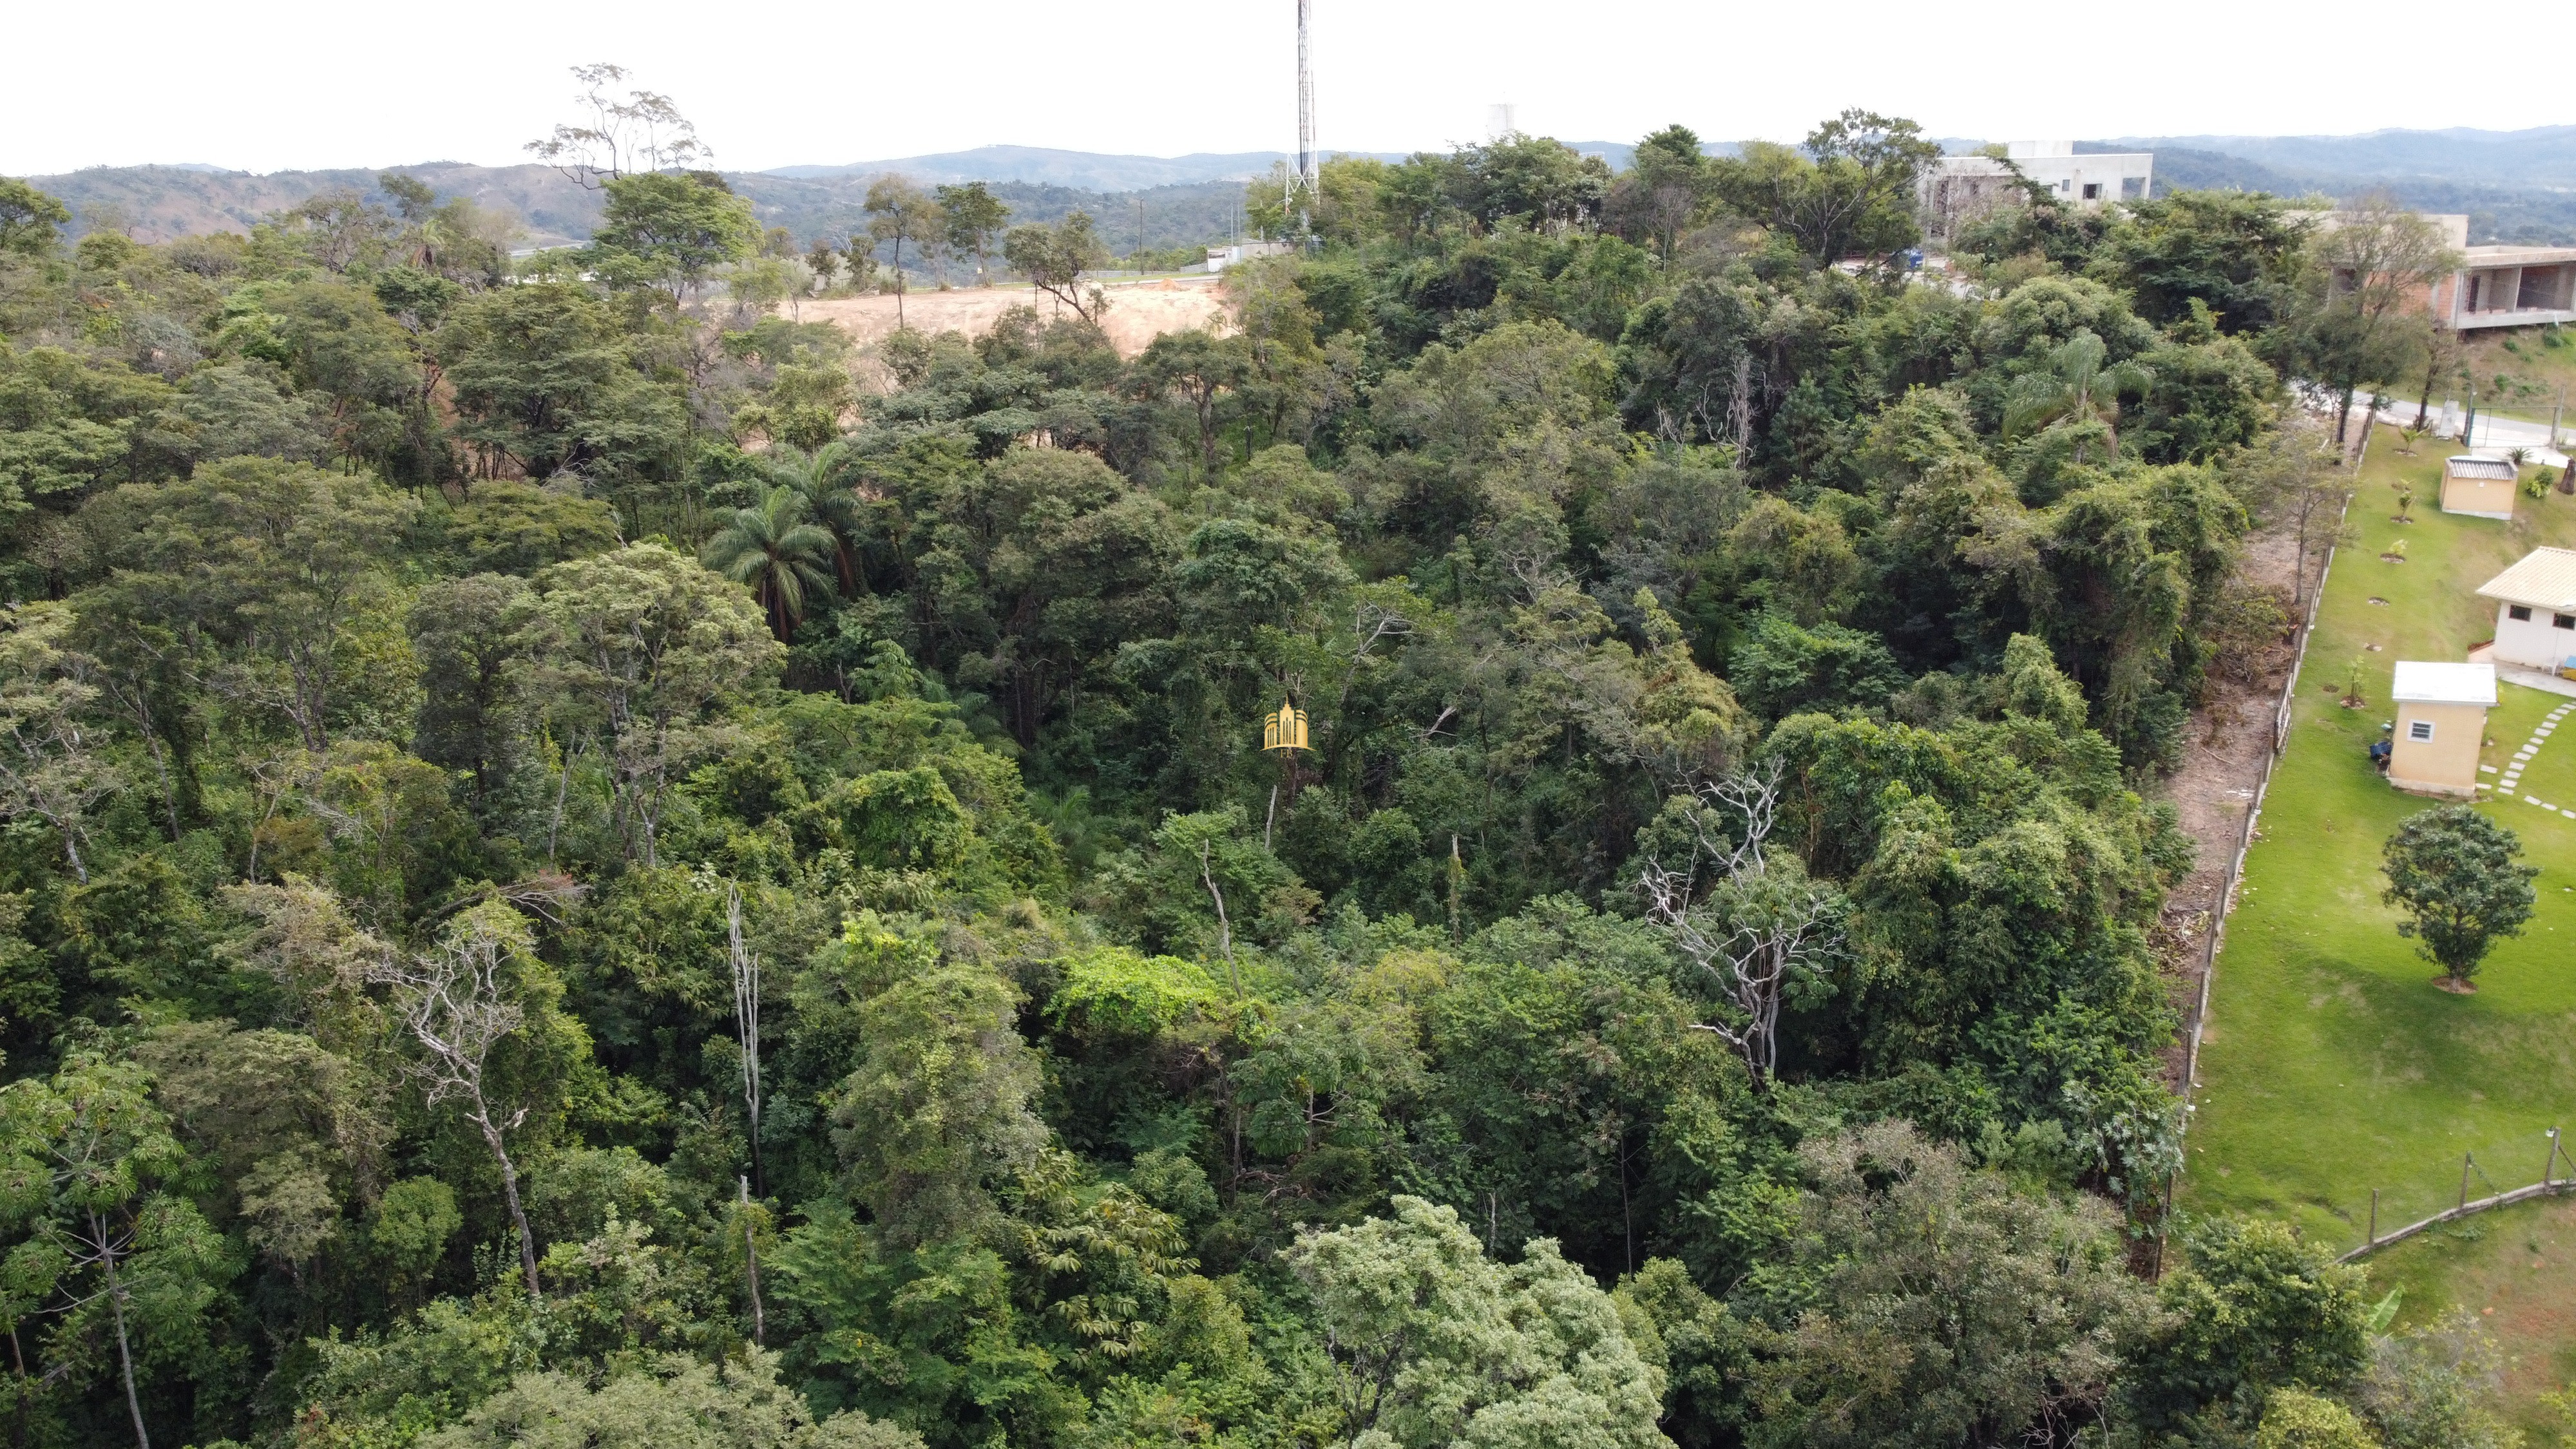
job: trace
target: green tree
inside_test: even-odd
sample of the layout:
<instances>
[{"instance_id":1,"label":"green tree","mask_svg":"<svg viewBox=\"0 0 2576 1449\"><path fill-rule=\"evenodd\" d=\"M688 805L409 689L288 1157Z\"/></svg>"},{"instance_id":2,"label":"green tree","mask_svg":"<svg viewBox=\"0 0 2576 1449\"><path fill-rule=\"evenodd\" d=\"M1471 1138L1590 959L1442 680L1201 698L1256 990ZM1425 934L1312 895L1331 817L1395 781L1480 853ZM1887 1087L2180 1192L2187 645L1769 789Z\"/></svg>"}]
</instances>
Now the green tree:
<instances>
[{"instance_id":1,"label":"green tree","mask_svg":"<svg viewBox=\"0 0 2576 1449\"><path fill-rule=\"evenodd\" d=\"M1200 327L1157 334L1139 357L1133 371L1140 387L1153 397L1177 396L1189 409L1197 431L1203 476L1213 478L1217 465L1218 401L1227 391L1241 384L1249 370L1243 348Z\"/></svg>"},{"instance_id":2,"label":"green tree","mask_svg":"<svg viewBox=\"0 0 2576 1449\"><path fill-rule=\"evenodd\" d=\"M1048 1134L1030 1108L1039 1085L1037 1060L1014 1028L1019 993L979 964L957 964L906 975L874 989L857 1008L864 1054L834 1094L833 1137L872 1213L879 1232L896 1245L913 1246L973 1229L992 1215L991 1189L1034 1161Z\"/></svg>"},{"instance_id":3,"label":"green tree","mask_svg":"<svg viewBox=\"0 0 2576 1449\"><path fill-rule=\"evenodd\" d=\"M1698 136L1686 126L1673 125L1648 135L1637 144L1631 169L1616 180L1605 201L1605 221L1630 240L1649 243L1669 267L1683 232L1701 216L1709 196L1711 173Z\"/></svg>"},{"instance_id":4,"label":"green tree","mask_svg":"<svg viewBox=\"0 0 2576 1449\"><path fill-rule=\"evenodd\" d=\"M1905 1123L1888 1121L1841 1137L1811 1141L1800 1156L1815 1185L1805 1200L1797 1253L1814 1295L1760 1372L1756 1394L1765 1416L1751 1438L1758 1445L1939 1447L2012 1442L2034 1433L2067 1434L2102 1410L2127 1340L2151 1321L2148 1288L2127 1273L2124 1241L2115 1214L2099 1200L2057 1197L2016 1188L1998 1173L1967 1168L1956 1148L1924 1139Z\"/></svg>"},{"instance_id":5,"label":"green tree","mask_svg":"<svg viewBox=\"0 0 2576 1449\"><path fill-rule=\"evenodd\" d=\"M340 453L349 458L387 459L402 435L404 413L415 406L426 409L436 381L421 365L412 336L387 314L374 293L356 286L328 280L298 284L270 301L279 340L291 351L287 370L301 395L328 403L327 427Z\"/></svg>"},{"instance_id":6,"label":"green tree","mask_svg":"<svg viewBox=\"0 0 2576 1449\"><path fill-rule=\"evenodd\" d=\"M2452 990L2465 990L2496 941L2520 934L2532 915L2536 896L2532 884L2539 870L2520 862L2520 842L2514 831L2463 803L2424 811L2404 820L2383 846L2383 869L2389 882L2382 899L2407 913L2398 928L2401 935L2418 941L2420 954L2442 968Z\"/></svg>"},{"instance_id":7,"label":"green tree","mask_svg":"<svg viewBox=\"0 0 2576 1449\"><path fill-rule=\"evenodd\" d=\"M879 244L891 243L898 304L898 329L903 326L903 294L908 289L904 281L902 251L907 241L915 244L917 254L925 261L928 248L936 244L947 222L940 205L907 178L891 174L880 178L869 187L863 208L870 218L869 235Z\"/></svg>"},{"instance_id":8,"label":"green tree","mask_svg":"<svg viewBox=\"0 0 2576 1449\"><path fill-rule=\"evenodd\" d=\"M749 200L733 193L717 173L697 171L674 173L654 171L619 176L606 182L603 216L584 257L592 269L612 287L650 287L666 295L674 306L689 299L716 266L750 257L761 234Z\"/></svg>"},{"instance_id":9,"label":"green tree","mask_svg":"<svg viewBox=\"0 0 2576 1449\"><path fill-rule=\"evenodd\" d=\"M1010 207L992 194L985 182L978 181L955 185L940 185L933 192L940 214L941 229L940 242L955 255L975 257L979 285L990 285L986 266L991 243L1008 222Z\"/></svg>"},{"instance_id":10,"label":"green tree","mask_svg":"<svg viewBox=\"0 0 2576 1449\"><path fill-rule=\"evenodd\" d=\"M2270 1396L2251 1442L2255 1449L2380 1449L2380 1441L2351 1409L2331 1399L2293 1389L2284 1389Z\"/></svg>"},{"instance_id":11,"label":"green tree","mask_svg":"<svg viewBox=\"0 0 2576 1449\"><path fill-rule=\"evenodd\" d=\"M2354 1397L2390 1449L2512 1449L2521 1436L2499 1413L2498 1393L2506 1360L2503 1349L2472 1311L2462 1306L2437 1319L2406 1329L2373 1336L2372 1362Z\"/></svg>"},{"instance_id":12,"label":"green tree","mask_svg":"<svg viewBox=\"0 0 2576 1449\"><path fill-rule=\"evenodd\" d=\"M251 1247L287 1272L298 1290L310 1290L309 1272L326 1247L342 1238L344 1208L379 1194L392 1127L376 1098L381 1082L303 1034L273 1029L236 1030L227 1022L169 1022L137 1047L134 1057L151 1072L158 1101L170 1112L178 1132L229 1193Z\"/></svg>"},{"instance_id":13,"label":"green tree","mask_svg":"<svg viewBox=\"0 0 2576 1449\"><path fill-rule=\"evenodd\" d=\"M387 490L372 478L271 459L236 458L203 467L185 481L127 486L94 501L83 515L116 571L79 605L203 640L212 656L199 658L199 684L285 720L307 751L324 751L347 705L351 682L371 691L399 682L376 678L343 679L355 634L389 602L388 560L418 510L413 500Z\"/></svg>"},{"instance_id":14,"label":"green tree","mask_svg":"<svg viewBox=\"0 0 2576 1449\"><path fill-rule=\"evenodd\" d=\"M60 200L18 179L0 176L0 253L38 259L51 253L58 237L58 229L71 223L71 214Z\"/></svg>"},{"instance_id":15,"label":"green tree","mask_svg":"<svg viewBox=\"0 0 2576 1449\"><path fill-rule=\"evenodd\" d=\"M1667 1449L1657 1426L1664 1377L1637 1353L1610 1298L1544 1238L1527 1243L1517 1266L1493 1263L1453 1209L1400 1194L1391 1200L1392 1218L1373 1218L1338 1231L1303 1230L1283 1256L1311 1299L1332 1358L1340 1442L1426 1449L1439 1445L1539 1446L1577 1441L1633 1449Z\"/></svg>"},{"instance_id":16,"label":"green tree","mask_svg":"<svg viewBox=\"0 0 2576 1449\"><path fill-rule=\"evenodd\" d=\"M458 435L477 452L478 472L488 478L518 473L539 481L560 472L605 474L609 483L625 482L675 469L685 448L687 416L681 400L643 372L637 343L620 327L611 306L582 287L554 281L503 287L465 299L452 310L433 341L459 416Z\"/></svg>"},{"instance_id":17,"label":"green tree","mask_svg":"<svg viewBox=\"0 0 2576 1449\"><path fill-rule=\"evenodd\" d=\"M116 772L99 751L99 734L84 730L79 719L101 691L79 678L79 661L62 647L74 621L70 609L55 603L32 603L0 608L0 816L41 821L56 833L75 876L86 885L90 876L81 854L90 807L118 787Z\"/></svg>"},{"instance_id":18,"label":"green tree","mask_svg":"<svg viewBox=\"0 0 2576 1449\"><path fill-rule=\"evenodd\" d=\"M2394 384L2407 374L2430 344L2431 324L2418 301L2424 290L2460 264L2431 222L2376 192L2334 216L2333 223L2314 233L2299 319L2291 340L2300 369L2333 393L2340 403L2333 438L2342 443L2356 392L2364 384Z\"/></svg>"},{"instance_id":19,"label":"green tree","mask_svg":"<svg viewBox=\"0 0 2576 1449\"><path fill-rule=\"evenodd\" d=\"M671 780L733 739L723 713L778 664L780 653L755 604L739 587L659 544L645 543L552 567L539 575L526 611L527 679L540 708L557 723L599 742L605 750L614 822L631 852L656 865L660 822Z\"/></svg>"},{"instance_id":20,"label":"green tree","mask_svg":"<svg viewBox=\"0 0 2576 1449\"><path fill-rule=\"evenodd\" d=\"M2349 1387L2367 1367L2369 1355L2367 1277L2362 1269L2337 1264L2330 1250L2302 1241L2285 1223L2219 1218L2194 1225L2179 1238L2187 1265L2157 1285L2162 1320L2132 1349L2122 1388L2127 1412L2151 1432L2161 1432L2211 1407L2251 1418L2268 1392L2286 1387L2330 1394Z\"/></svg>"},{"instance_id":21,"label":"green tree","mask_svg":"<svg viewBox=\"0 0 2576 1449\"><path fill-rule=\"evenodd\" d=\"M490 821L527 761L527 720L515 685L523 648L517 625L530 587L526 580L500 574L478 574L459 579L433 580L416 593L406 626L420 670L420 701L411 746L422 759L465 776L468 801L478 816Z\"/></svg>"},{"instance_id":22,"label":"green tree","mask_svg":"<svg viewBox=\"0 0 2576 1449\"><path fill-rule=\"evenodd\" d=\"M2152 375L2137 363L2123 362L2106 366L2107 344L2089 329L2080 329L2065 343L2047 355L2040 367L2016 379L2008 395L2004 417L2006 437L2062 422L2100 426L2106 431L2106 463L2116 458L2120 394L2142 391L2152 384ZM2085 461L2085 443L2078 439L2075 458L2079 465Z\"/></svg>"},{"instance_id":23,"label":"green tree","mask_svg":"<svg viewBox=\"0 0 2576 1449\"><path fill-rule=\"evenodd\" d=\"M1445 172L1452 203L1487 228L1508 225L1533 229L1588 224L1597 217L1612 180L1608 166L1600 157L1587 156L1554 139L1517 133L1462 150Z\"/></svg>"},{"instance_id":24,"label":"green tree","mask_svg":"<svg viewBox=\"0 0 2576 1449\"><path fill-rule=\"evenodd\" d=\"M2278 197L2228 190L2185 190L2122 204L2131 223L2108 234L2091 270L2116 276L2135 297L2140 316L2166 328L2191 318L2193 301L2203 304L2220 330L2235 335L2257 335L2277 325L2294 308L2312 223Z\"/></svg>"},{"instance_id":25,"label":"green tree","mask_svg":"<svg viewBox=\"0 0 2576 1449\"><path fill-rule=\"evenodd\" d=\"M748 584L766 611L771 630L782 643L788 641L806 613L808 588L829 594L833 581L825 561L837 551L835 535L810 521L810 504L799 490L783 484L772 489L758 505L736 510L732 518L701 550L701 559L710 569L738 583Z\"/></svg>"},{"instance_id":26,"label":"green tree","mask_svg":"<svg viewBox=\"0 0 2576 1449\"><path fill-rule=\"evenodd\" d=\"M202 1315L232 1271L222 1241L187 1198L168 1190L184 1175L187 1159L139 1066L77 1051L50 1077L27 1077L0 1089L0 1218L17 1238L8 1255L0 1312L11 1332L48 1306L68 1314L66 1348L103 1317L113 1336L125 1404L139 1449L151 1444L137 1385L136 1337L148 1333L168 1341L153 1345L160 1360L183 1359L187 1345L206 1333Z\"/></svg>"},{"instance_id":27,"label":"green tree","mask_svg":"<svg viewBox=\"0 0 2576 1449\"><path fill-rule=\"evenodd\" d=\"M858 458L846 443L832 442L807 455L789 447L774 449L767 460L769 471L778 484L793 490L804 502L809 518L831 536L838 587L844 597L856 598L861 592L857 550L872 531L868 511L848 476Z\"/></svg>"},{"instance_id":28,"label":"green tree","mask_svg":"<svg viewBox=\"0 0 2576 1449\"><path fill-rule=\"evenodd\" d=\"M579 1445L587 1449L920 1449L920 1436L850 1411L817 1422L796 1389L777 1382L777 1357L752 1349L739 1358L714 1365L679 1353L623 1369L594 1386L560 1371L525 1374L479 1405L461 1423L420 1440L422 1449L502 1449L506 1446Z\"/></svg>"},{"instance_id":29,"label":"green tree","mask_svg":"<svg viewBox=\"0 0 2576 1449\"><path fill-rule=\"evenodd\" d=\"M1791 238L1801 253L1820 266L1854 257L1876 262L1912 244L1920 235L1913 211L1919 175L1940 155L1937 144L1923 138L1917 124L1852 108L1819 125L1798 150L1768 143L1749 143L1739 158L1717 158L1710 163L1713 191L1728 208Z\"/></svg>"},{"instance_id":30,"label":"green tree","mask_svg":"<svg viewBox=\"0 0 2576 1449\"><path fill-rule=\"evenodd\" d=\"M1108 250L1095 234L1093 218L1077 209L1052 225L1033 223L1012 228L1003 240L1007 264L1028 278L1033 286L1072 308L1079 319L1098 324L1108 304L1104 291L1095 285L1086 292L1081 285L1082 273L1107 265Z\"/></svg>"}]
</instances>

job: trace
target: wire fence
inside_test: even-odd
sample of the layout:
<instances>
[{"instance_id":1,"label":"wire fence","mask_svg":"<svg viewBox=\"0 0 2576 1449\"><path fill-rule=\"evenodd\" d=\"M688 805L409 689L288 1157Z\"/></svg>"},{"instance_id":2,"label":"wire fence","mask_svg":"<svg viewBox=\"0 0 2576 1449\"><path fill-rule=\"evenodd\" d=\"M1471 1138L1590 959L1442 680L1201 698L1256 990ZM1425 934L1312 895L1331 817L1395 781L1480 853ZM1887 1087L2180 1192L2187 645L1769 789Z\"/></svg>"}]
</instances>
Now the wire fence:
<instances>
[{"instance_id":1,"label":"wire fence","mask_svg":"<svg viewBox=\"0 0 2576 1449\"><path fill-rule=\"evenodd\" d=\"M2182 1086L2188 1127L2189 1099L2197 1084L2197 1067L2214 976L2248 851L2256 835L2272 774L2287 745L2298 683L2340 537L2368 450L2370 428L2365 424L2350 460L2353 486L2347 489L2299 631L2293 665L2283 684L2274 716L2272 742L2228 867L2220 883L2200 965L2196 999L2189 1023ZM2303 552L2296 565L2303 575L2307 563Z\"/></svg>"},{"instance_id":2,"label":"wire fence","mask_svg":"<svg viewBox=\"0 0 2576 1449\"><path fill-rule=\"evenodd\" d=\"M2341 1255L2338 1261L2351 1263L2377 1251L2440 1226L2512 1204L2576 1192L2576 1160L2565 1152L2560 1128L2553 1126L2547 1130L2548 1151L2539 1181L2508 1190L2500 1189L2472 1152L2464 1152L2456 1199L2450 1206L2383 1233L2380 1228L2383 1206L2381 1189L2372 1190L2364 1244ZM2475 1189L2484 1189L2483 1195L2473 1199L2469 1194Z\"/></svg>"}]
</instances>

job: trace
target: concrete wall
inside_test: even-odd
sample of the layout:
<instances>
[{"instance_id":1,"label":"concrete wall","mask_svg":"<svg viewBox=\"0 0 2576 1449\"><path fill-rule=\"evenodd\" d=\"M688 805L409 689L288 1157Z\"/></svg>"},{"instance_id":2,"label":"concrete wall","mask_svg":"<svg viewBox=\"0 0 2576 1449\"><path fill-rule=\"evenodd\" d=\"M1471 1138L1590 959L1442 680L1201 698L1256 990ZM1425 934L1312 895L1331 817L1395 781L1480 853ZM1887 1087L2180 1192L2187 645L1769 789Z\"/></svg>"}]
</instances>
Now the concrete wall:
<instances>
[{"instance_id":1,"label":"concrete wall","mask_svg":"<svg viewBox=\"0 0 2576 1449\"><path fill-rule=\"evenodd\" d=\"M2474 797L2487 708L2477 705L2400 702L2397 711L2388 776L2393 786L2414 791ZM2418 723L2431 726L2430 741L2413 738Z\"/></svg>"},{"instance_id":2,"label":"concrete wall","mask_svg":"<svg viewBox=\"0 0 2576 1449\"><path fill-rule=\"evenodd\" d=\"M2576 615L2563 615L2544 607L2530 606L2528 621L2510 618L2514 605L2499 605L2494 640L2494 661L2555 672L2569 656L2576 655ZM2570 627L2556 627L2556 619L2570 620Z\"/></svg>"}]
</instances>

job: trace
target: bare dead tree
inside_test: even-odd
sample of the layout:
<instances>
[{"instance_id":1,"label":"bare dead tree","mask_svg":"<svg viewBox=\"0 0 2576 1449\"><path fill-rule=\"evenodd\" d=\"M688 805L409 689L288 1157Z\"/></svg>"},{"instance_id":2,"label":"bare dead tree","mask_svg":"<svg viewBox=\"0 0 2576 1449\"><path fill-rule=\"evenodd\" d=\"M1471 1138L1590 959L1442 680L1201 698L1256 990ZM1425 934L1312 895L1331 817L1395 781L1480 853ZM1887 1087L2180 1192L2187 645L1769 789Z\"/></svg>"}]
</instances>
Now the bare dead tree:
<instances>
[{"instance_id":1,"label":"bare dead tree","mask_svg":"<svg viewBox=\"0 0 2576 1449\"><path fill-rule=\"evenodd\" d=\"M1231 988L1236 996L1240 997L1241 989L1231 942L1230 922L1221 890L1213 877L1210 855L1211 851L1209 842L1201 841L1202 880L1213 900L1220 927L1220 948L1228 962Z\"/></svg>"},{"instance_id":2,"label":"bare dead tree","mask_svg":"<svg viewBox=\"0 0 2576 1449\"><path fill-rule=\"evenodd\" d=\"M1739 354L1734 372L1728 411L1728 436L1736 445L1740 457L1750 454L1753 404L1752 356L1748 352Z\"/></svg>"},{"instance_id":3,"label":"bare dead tree","mask_svg":"<svg viewBox=\"0 0 2576 1449\"><path fill-rule=\"evenodd\" d=\"M738 1179L738 1205L743 1221L746 1255L747 1282L753 1319L753 1337L756 1346L765 1346L765 1321L759 1283L756 1241L756 1223L748 1176Z\"/></svg>"},{"instance_id":4,"label":"bare dead tree","mask_svg":"<svg viewBox=\"0 0 2576 1449\"><path fill-rule=\"evenodd\" d=\"M525 1278L532 1298L542 1297L532 1234L520 1199L517 1170L506 1146L505 1134L523 1124L528 1110L523 1106L500 1118L487 1093L484 1072L494 1047L524 1024L524 1012L509 996L501 972L506 954L503 930L486 918L470 915L431 954L385 957L370 970L371 979L390 988L395 1014L426 1054L416 1065L429 1104L456 1099L482 1135L499 1168L505 1199L517 1234Z\"/></svg>"},{"instance_id":5,"label":"bare dead tree","mask_svg":"<svg viewBox=\"0 0 2576 1449\"><path fill-rule=\"evenodd\" d=\"M1649 919L1668 930L1677 950L1713 983L1742 1020L1692 1024L1694 1029L1715 1034L1739 1052L1757 1090L1768 1091L1777 1069L1777 1022L1787 990L1799 978L1818 974L1841 954L1839 893L1806 877L1793 860L1771 861L1765 846L1777 819L1782 770L1777 761L1699 786L1696 797L1710 808L1694 816L1691 861L1679 871L1649 859L1638 883L1647 898ZM1727 834L1713 828L1712 816L1731 816L1741 829Z\"/></svg>"},{"instance_id":6,"label":"bare dead tree","mask_svg":"<svg viewBox=\"0 0 2576 1449\"><path fill-rule=\"evenodd\" d=\"M577 183L593 190L629 173L689 168L710 158L712 153L668 96L639 89L629 91L622 100L610 97L609 88L627 79L630 72L612 63L572 66L571 73L584 89L575 102L589 112L584 123L558 123L549 137L527 143L523 149Z\"/></svg>"},{"instance_id":7,"label":"bare dead tree","mask_svg":"<svg viewBox=\"0 0 2576 1449\"><path fill-rule=\"evenodd\" d=\"M543 868L527 879L500 885L480 882L422 916L424 921L432 921L490 901L500 901L535 915L558 928L566 923L565 912L587 894L588 887L565 873Z\"/></svg>"},{"instance_id":8,"label":"bare dead tree","mask_svg":"<svg viewBox=\"0 0 2576 1449\"><path fill-rule=\"evenodd\" d=\"M759 959L746 948L742 928L742 904L738 887L727 887L728 948L741 1053L740 1082L746 1109L752 1170L756 1176L760 1170L760 1140L761 1103L760 1032L761 988Z\"/></svg>"}]
</instances>

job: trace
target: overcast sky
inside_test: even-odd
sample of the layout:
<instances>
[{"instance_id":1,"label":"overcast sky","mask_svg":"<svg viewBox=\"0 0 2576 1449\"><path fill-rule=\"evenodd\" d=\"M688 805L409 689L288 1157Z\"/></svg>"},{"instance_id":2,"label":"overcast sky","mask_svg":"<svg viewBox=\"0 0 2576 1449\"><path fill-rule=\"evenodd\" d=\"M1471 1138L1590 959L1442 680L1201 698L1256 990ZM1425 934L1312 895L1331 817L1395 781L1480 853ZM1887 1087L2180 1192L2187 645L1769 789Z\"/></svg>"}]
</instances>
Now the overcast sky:
<instances>
[{"instance_id":1,"label":"overcast sky","mask_svg":"<svg viewBox=\"0 0 2576 1449\"><path fill-rule=\"evenodd\" d=\"M996 0L967 4L776 3L737 7L636 0L574 7L545 0L452 0L433 6L133 0L108 10L27 0L6 24L17 63L0 95L0 173L37 174L102 164L200 162L256 171L458 160L502 165L569 111L566 66L605 59L627 66L696 121L727 169L842 163L1008 143L1159 155L1293 146L1293 0L1122 7ZM1489 104L1515 102L1522 129L1572 140L1627 140L1676 120L1712 139L1796 138L1818 118L1851 104L1916 118L1933 134L1991 139L2186 134L2339 134L2388 127L2522 128L2568 120L2567 91L2540 71L2508 84L2369 83L2403 65L2403 41L2364 6L2321 8L2278 0L2172 0L2156 7L2003 3L1529 3L1513 0L1313 0L1320 140L1325 149L1406 150L1481 138Z\"/></svg>"}]
</instances>

